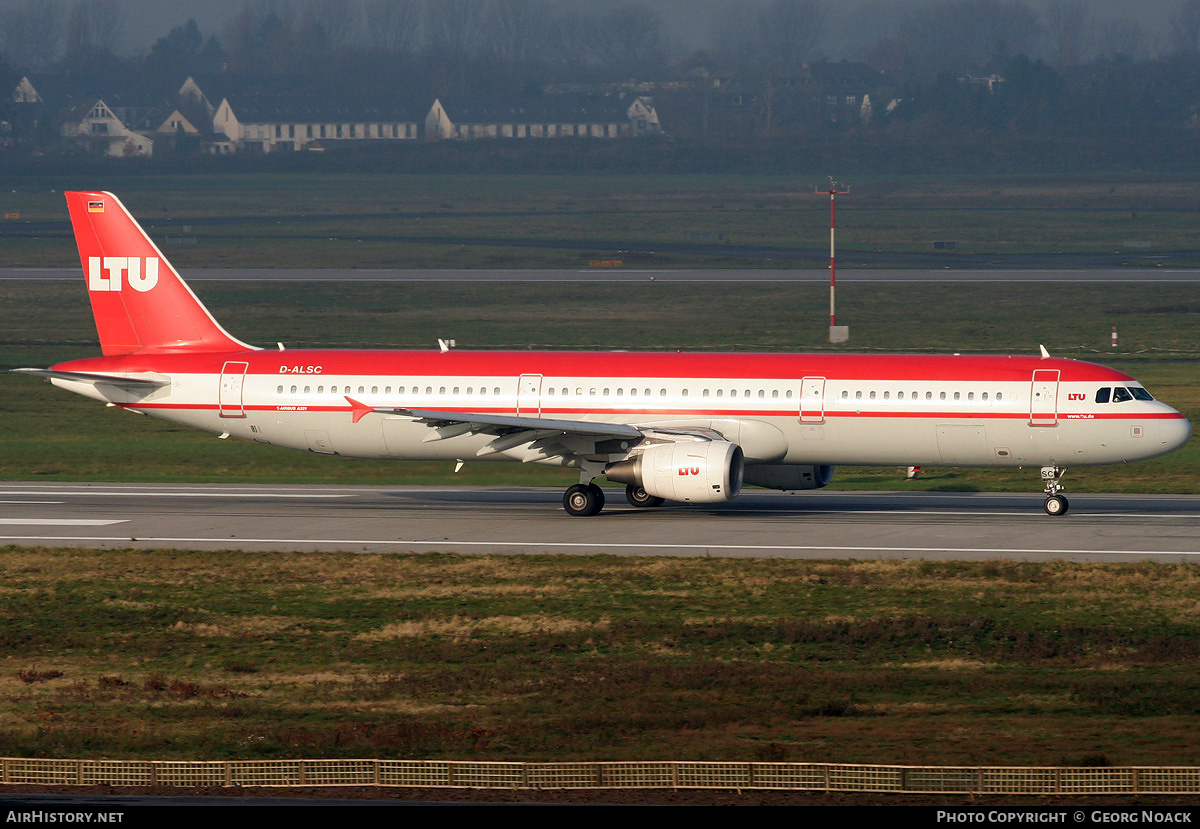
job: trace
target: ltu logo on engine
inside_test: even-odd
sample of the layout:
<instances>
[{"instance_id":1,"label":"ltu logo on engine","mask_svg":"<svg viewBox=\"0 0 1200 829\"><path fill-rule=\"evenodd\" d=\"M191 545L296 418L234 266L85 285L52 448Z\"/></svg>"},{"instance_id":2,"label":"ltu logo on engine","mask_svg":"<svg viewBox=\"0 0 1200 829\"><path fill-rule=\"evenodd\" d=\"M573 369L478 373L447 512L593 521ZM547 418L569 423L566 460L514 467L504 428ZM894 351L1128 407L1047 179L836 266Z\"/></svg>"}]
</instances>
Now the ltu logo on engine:
<instances>
[{"instance_id":1,"label":"ltu logo on engine","mask_svg":"<svg viewBox=\"0 0 1200 829\"><path fill-rule=\"evenodd\" d=\"M678 467L678 476L698 476L700 473L700 467Z\"/></svg>"},{"instance_id":2,"label":"ltu logo on engine","mask_svg":"<svg viewBox=\"0 0 1200 829\"><path fill-rule=\"evenodd\" d=\"M140 292L146 292L154 288L158 281L159 261L158 257L88 257L88 287L90 291L122 291L122 277L131 289Z\"/></svg>"}]
</instances>

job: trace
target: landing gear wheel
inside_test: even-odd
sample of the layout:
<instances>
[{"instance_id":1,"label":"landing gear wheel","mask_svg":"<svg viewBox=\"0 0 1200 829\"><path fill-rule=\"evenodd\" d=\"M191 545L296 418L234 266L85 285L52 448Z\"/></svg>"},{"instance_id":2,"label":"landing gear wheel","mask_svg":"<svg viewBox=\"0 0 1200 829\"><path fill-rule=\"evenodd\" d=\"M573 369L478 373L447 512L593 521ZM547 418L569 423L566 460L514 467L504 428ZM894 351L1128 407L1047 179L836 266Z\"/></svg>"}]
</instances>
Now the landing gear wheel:
<instances>
[{"instance_id":1,"label":"landing gear wheel","mask_svg":"<svg viewBox=\"0 0 1200 829\"><path fill-rule=\"evenodd\" d=\"M640 486L632 484L626 486L625 494L628 501L631 505L641 508L650 508L659 506L664 503L664 499L660 497L650 495Z\"/></svg>"},{"instance_id":2,"label":"landing gear wheel","mask_svg":"<svg viewBox=\"0 0 1200 829\"><path fill-rule=\"evenodd\" d=\"M1044 511L1051 516L1060 516L1066 514L1069 508L1069 501L1062 493L1061 480L1066 471L1064 467L1048 466L1041 468L1041 477L1044 483L1044 491L1047 497L1044 503Z\"/></svg>"},{"instance_id":3,"label":"landing gear wheel","mask_svg":"<svg viewBox=\"0 0 1200 829\"><path fill-rule=\"evenodd\" d=\"M571 516L590 516L599 513L604 505L604 496L602 490L595 484L577 484L568 488L564 494L563 503L564 510Z\"/></svg>"},{"instance_id":4,"label":"landing gear wheel","mask_svg":"<svg viewBox=\"0 0 1200 829\"><path fill-rule=\"evenodd\" d=\"M1066 514L1069 508L1069 501L1065 496L1058 494L1047 497L1044 503L1044 509L1047 514L1053 516L1060 516Z\"/></svg>"}]
</instances>

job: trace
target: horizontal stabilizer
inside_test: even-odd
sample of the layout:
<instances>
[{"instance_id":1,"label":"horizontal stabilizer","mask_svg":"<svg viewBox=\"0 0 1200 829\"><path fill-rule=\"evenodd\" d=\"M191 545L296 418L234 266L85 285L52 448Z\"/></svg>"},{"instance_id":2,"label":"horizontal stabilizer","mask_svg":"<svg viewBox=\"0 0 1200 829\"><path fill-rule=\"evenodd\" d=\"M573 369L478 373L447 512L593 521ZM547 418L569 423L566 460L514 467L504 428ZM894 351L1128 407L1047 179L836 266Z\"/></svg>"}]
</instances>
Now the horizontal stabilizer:
<instances>
[{"instance_id":1,"label":"horizontal stabilizer","mask_svg":"<svg viewBox=\"0 0 1200 829\"><path fill-rule=\"evenodd\" d=\"M130 388L145 389L151 389L170 385L170 381L165 379L157 379L113 376L80 372L63 371L50 369L28 368L10 369L15 373L21 373L45 377L49 379L56 379L95 384L101 383Z\"/></svg>"}]
</instances>

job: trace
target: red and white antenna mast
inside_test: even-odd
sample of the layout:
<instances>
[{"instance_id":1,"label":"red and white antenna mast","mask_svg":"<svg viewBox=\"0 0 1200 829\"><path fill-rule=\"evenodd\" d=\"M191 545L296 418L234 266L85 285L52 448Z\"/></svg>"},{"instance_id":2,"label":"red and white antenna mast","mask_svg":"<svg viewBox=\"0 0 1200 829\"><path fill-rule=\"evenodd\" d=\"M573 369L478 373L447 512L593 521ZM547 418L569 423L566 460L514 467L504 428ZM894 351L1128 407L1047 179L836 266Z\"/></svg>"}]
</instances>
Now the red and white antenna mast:
<instances>
[{"instance_id":1,"label":"red and white antenna mast","mask_svg":"<svg viewBox=\"0 0 1200 829\"><path fill-rule=\"evenodd\" d=\"M849 336L848 326L837 326L835 301L836 281L835 233L836 225L836 194L848 194L850 190L849 186L844 187L831 176L827 187L823 190L818 188L815 193L828 193L830 200L830 321L829 342L844 342L848 340Z\"/></svg>"}]
</instances>

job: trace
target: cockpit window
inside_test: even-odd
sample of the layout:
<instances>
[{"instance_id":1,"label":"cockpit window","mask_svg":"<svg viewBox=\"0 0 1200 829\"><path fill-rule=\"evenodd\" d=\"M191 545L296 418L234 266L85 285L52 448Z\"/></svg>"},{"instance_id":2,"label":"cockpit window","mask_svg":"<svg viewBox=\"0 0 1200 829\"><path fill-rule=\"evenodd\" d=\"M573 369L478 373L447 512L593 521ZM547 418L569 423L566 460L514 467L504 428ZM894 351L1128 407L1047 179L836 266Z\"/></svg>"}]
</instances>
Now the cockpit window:
<instances>
[{"instance_id":1,"label":"cockpit window","mask_svg":"<svg viewBox=\"0 0 1200 829\"><path fill-rule=\"evenodd\" d=\"M1102 404L1110 402L1111 392L1111 388L1105 387L1097 390L1095 399L1095 403Z\"/></svg>"},{"instance_id":2,"label":"cockpit window","mask_svg":"<svg viewBox=\"0 0 1200 829\"><path fill-rule=\"evenodd\" d=\"M1135 399L1141 401L1151 401L1154 399L1150 393L1143 388L1137 387L1131 387L1128 389Z\"/></svg>"},{"instance_id":3,"label":"cockpit window","mask_svg":"<svg viewBox=\"0 0 1200 829\"><path fill-rule=\"evenodd\" d=\"M1131 401L1133 397L1129 391L1123 387L1117 387L1114 389L1113 402L1116 403Z\"/></svg>"}]
</instances>

